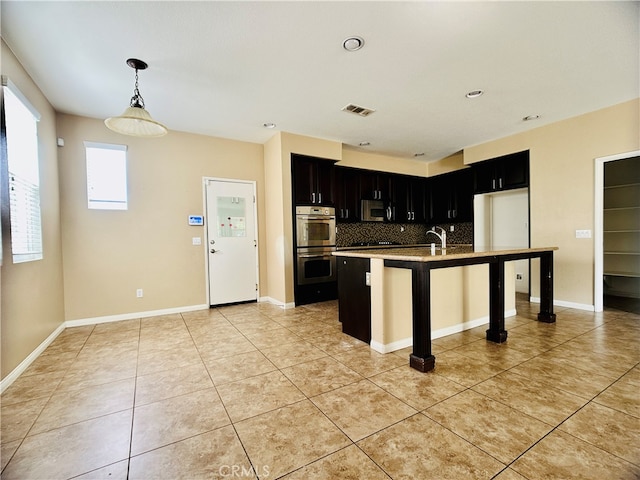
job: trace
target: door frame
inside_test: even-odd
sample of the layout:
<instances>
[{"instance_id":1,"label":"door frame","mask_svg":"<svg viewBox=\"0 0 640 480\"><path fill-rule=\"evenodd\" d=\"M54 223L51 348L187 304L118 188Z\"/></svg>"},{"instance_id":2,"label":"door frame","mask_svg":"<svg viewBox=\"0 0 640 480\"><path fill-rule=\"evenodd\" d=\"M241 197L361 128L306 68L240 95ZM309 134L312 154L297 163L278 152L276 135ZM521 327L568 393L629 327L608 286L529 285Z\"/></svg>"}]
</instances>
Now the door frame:
<instances>
[{"instance_id":1,"label":"door frame","mask_svg":"<svg viewBox=\"0 0 640 480\"><path fill-rule=\"evenodd\" d=\"M595 158L595 177L594 208L594 308L595 312L602 312L604 307L603 302L604 290L603 286L604 262L604 244L603 226L604 218L603 212L604 204L604 164L608 162L613 161L640 156L640 150L632 151L608 156Z\"/></svg>"},{"instance_id":2,"label":"door frame","mask_svg":"<svg viewBox=\"0 0 640 480\"><path fill-rule=\"evenodd\" d=\"M206 223L209 218L207 204L207 185L209 181L216 181L234 183L240 183L252 185L253 189L254 202L253 202L255 241L256 241L255 256L256 282L258 286L256 293L256 302L261 298L260 292L261 286L260 280L259 259L259 238L257 208L257 202L256 181L248 180L206 176L202 178L202 189L203 207L205 226L204 231L205 247L203 251L205 258L205 275L206 303L211 309L210 295L209 240L208 227Z\"/></svg>"}]
</instances>

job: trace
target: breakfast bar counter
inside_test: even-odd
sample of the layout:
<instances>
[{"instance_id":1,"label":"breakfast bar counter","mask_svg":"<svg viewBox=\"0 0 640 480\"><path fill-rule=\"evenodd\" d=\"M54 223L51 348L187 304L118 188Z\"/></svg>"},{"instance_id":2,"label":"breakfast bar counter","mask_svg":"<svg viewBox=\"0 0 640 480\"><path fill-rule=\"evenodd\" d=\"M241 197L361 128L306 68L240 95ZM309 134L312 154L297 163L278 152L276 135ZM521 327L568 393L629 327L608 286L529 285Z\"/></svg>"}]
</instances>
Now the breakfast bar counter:
<instances>
[{"instance_id":1,"label":"breakfast bar counter","mask_svg":"<svg viewBox=\"0 0 640 480\"><path fill-rule=\"evenodd\" d=\"M516 260L536 258L540 258L540 310L537 320L548 323L555 322L556 317L553 311L553 253L558 247L537 247L533 248L505 247L484 248L467 245L453 245L445 249L422 246L337 251L333 254L339 257L365 258L383 265L387 268L405 269L411 271L411 300L413 352L410 356L410 366L423 372L433 369L435 365L435 358L431 352L431 311L432 307L431 278L431 270L474 265L489 264L489 327L486 333L487 340L499 343L506 341L507 337L504 312L505 300L505 263ZM371 278L372 284L376 281L372 271Z\"/></svg>"}]
</instances>

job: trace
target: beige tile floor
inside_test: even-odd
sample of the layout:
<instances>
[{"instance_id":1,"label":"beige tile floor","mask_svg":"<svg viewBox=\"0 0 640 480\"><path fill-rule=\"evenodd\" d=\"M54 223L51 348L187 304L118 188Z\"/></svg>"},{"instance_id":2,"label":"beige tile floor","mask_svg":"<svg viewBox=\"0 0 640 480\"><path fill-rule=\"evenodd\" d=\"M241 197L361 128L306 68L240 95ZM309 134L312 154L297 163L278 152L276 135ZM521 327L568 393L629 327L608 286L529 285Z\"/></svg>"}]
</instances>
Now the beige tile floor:
<instances>
[{"instance_id":1,"label":"beige tile floor","mask_svg":"<svg viewBox=\"0 0 640 480\"><path fill-rule=\"evenodd\" d=\"M408 367L409 349L384 355L371 351L367 345L341 333L335 301L287 310L264 304L248 304L196 312L66 329L1 397L2 479L194 479L198 478L377 479L639 479L640 470L640 316L612 310L600 314L557 308L558 323L549 325L534 321L537 306L518 300L518 316L507 319L508 341L500 346L484 340L485 326L433 341L436 370L423 374Z\"/></svg>"}]
</instances>

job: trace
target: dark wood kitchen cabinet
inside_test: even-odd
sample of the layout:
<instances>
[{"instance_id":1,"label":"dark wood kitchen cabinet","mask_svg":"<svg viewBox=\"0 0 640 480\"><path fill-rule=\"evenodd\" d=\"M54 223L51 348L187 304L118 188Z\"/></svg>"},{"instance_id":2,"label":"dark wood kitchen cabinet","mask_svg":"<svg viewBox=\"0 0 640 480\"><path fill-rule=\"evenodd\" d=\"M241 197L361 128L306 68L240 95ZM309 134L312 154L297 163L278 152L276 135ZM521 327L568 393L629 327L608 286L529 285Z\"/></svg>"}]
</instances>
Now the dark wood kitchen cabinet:
<instances>
[{"instance_id":1,"label":"dark wood kitchen cabinet","mask_svg":"<svg viewBox=\"0 0 640 480\"><path fill-rule=\"evenodd\" d=\"M334 206L334 160L325 159L296 154L292 154L293 199L295 205L317 205Z\"/></svg>"},{"instance_id":2,"label":"dark wood kitchen cabinet","mask_svg":"<svg viewBox=\"0 0 640 480\"><path fill-rule=\"evenodd\" d=\"M391 182L392 174L382 172L366 170L360 170L360 191L362 199L381 200L387 200L390 198Z\"/></svg>"},{"instance_id":3,"label":"dark wood kitchen cabinet","mask_svg":"<svg viewBox=\"0 0 640 480\"><path fill-rule=\"evenodd\" d=\"M425 185L425 178L402 175L393 175L391 194L392 221L398 223L424 223L426 210Z\"/></svg>"},{"instance_id":4,"label":"dark wood kitchen cabinet","mask_svg":"<svg viewBox=\"0 0 640 480\"><path fill-rule=\"evenodd\" d=\"M429 213L427 216L427 223L464 223L473 221L473 171L469 168L429 178L428 184L429 204Z\"/></svg>"},{"instance_id":5,"label":"dark wood kitchen cabinet","mask_svg":"<svg viewBox=\"0 0 640 480\"><path fill-rule=\"evenodd\" d=\"M529 151L524 151L476 163L471 166L474 172L474 192L478 194L512 189L523 188L529 186Z\"/></svg>"},{"instance_id":6,"label":"dark wood kitchen cabinet","mask_svg":"<svg viewBox=\"0 0 640 480\"><path fill-rule=\"evenodd\" d=\"M361 170L354 168L335 166L335 197L336 219L338 223L346 223L359 221L360 209L360 193L359 178Z\"/></svg>"},{"instance_id":7,"label":"dark wood kitchen cabinet","mask_svg":"<svg viewBox=\"0 0 640 480\"><path fill-rule=\"evenodd\" d=\"M367 284L367 274L370 270L370 258L338 257L337 264L339 315L343 332L367 343L371 342L371 293L370 288Z\"/></svg>"}]
</instances>

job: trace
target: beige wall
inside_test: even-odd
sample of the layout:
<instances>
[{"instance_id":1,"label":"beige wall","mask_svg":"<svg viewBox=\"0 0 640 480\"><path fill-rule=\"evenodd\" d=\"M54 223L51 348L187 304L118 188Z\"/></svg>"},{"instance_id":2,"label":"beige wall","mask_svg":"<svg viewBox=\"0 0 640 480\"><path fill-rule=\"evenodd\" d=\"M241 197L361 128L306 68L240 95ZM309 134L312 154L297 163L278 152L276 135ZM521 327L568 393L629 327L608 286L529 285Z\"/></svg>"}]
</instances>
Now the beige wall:
<instances>
[{"instance_id":1,"label":"beige wall","mask_svg":"<svg viewBox=\"0 0 640 480\"><path fill-rule=\"evenodd\" d=\"M267 289L266 247L261 240L266 237L265 229L263 145L171 131L166 137L148 139L124 136L109 131L101 120L60 114L57 121L58 135L64 139L65 146L59 149L66 319L73 320L186 307L206 304L205 227L188 226L188 214L203 214L203 176L256 181L257 189L258 230L261 293ZM127 211L88 210L87 205L84 141L127 145L129 207ZM192 236L203 238L203 246L192 246ZM136 288L144 289L144 298L136 298Z\"/></svg>"},{"instance_id":2,"label":"beige wall","mask_svg":"<svg viewBox=\"0 0 640 480\"><path fill-rule=\"evenodd\" d=\"M3 231L3 261L1 281L1 375L3 379L44 341L64 320L62 260L57 152L56 147L55 113L50 104L19 63L7 46L1 41L2 73L22 92L42 116L38 125L40 170L41 215L43 234L43 260L12 265L9 237L6 227Z\"/></svg>"},{"instance_id":3,"label":"beige wall","mask_svg":"<svg viewBox=\"0 0 640 480\"><path fill-rule=\"evenodd\" d=\"M341 143L293 134L285 132L278 132L265 144L265 176L269 190L267 197L267 242L269 278L269 296L271 301L288 306L294 302L294 283L293 270L294 266L293 249L293 219L291 165L291 154L294 153L335 160L340 160L342 148Z\"/></svg>"},{"instance_id":4,"label":"beige wall","mask_svg":"<svg viewBox=\"0 0 640 480\"><path fill-rule=\"evenodd\" d=\"M427 177L427 162L417 160L371 153L362 150L358 150L345 146L342 151L342 159L337 165L349 167L353 167L380 171Z\"/></svg>"},{"instance_id":5,"label":"beige wall","mask_svg":"<svg viewBox=\"0 0 640 480\"><path fill-rule=\"evenodd\" d=\"M559 246L555 255L554 273L555 300L585 306L594 306L594 244L593 239L575 239L575 229L594 229L594 158L637 150L640 148L639 123L640 99L631 101L538 128L519 134L464 149L464 162L468 164L517 151L530 149L530 176L531 246ZM538 262L534 261L532 265L532 296L539 297L539 273Z\"/></svg>"},{"instance_id":6,"label":"beige wall","mask_svg":"<svg viewBox=\"0 0 640 480\"><path fill-rule=\"evenodd\" d=\"M428 175L429 177L447 173L459 170L467 167L464 163L464 156L463 152L458 152L458 153L451 155L440 160L428 163Z\"/></svg>"}]
</instances>

